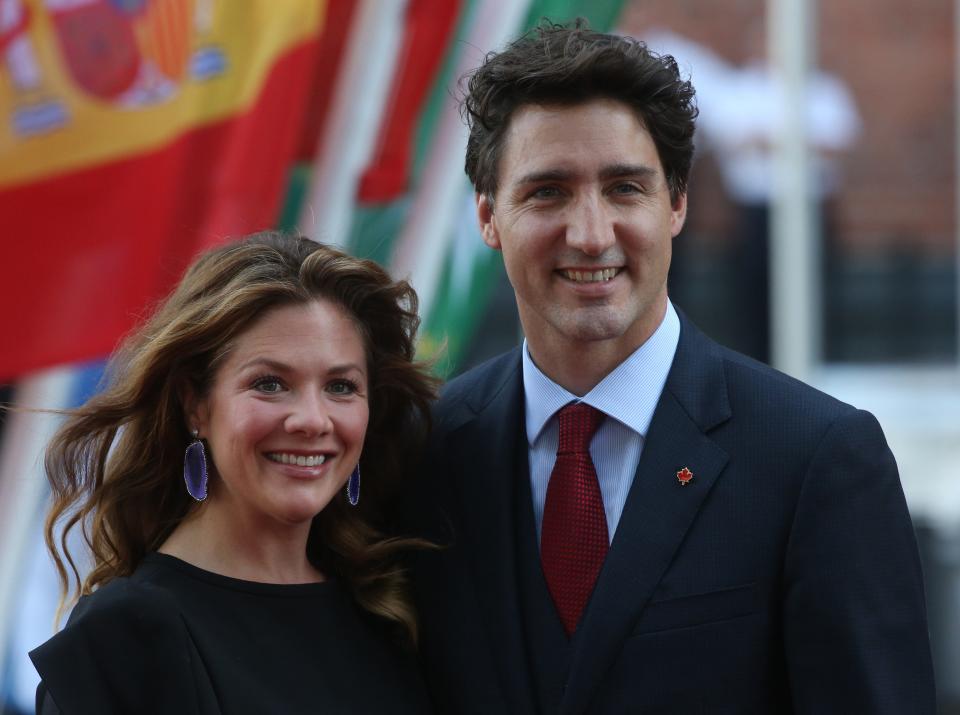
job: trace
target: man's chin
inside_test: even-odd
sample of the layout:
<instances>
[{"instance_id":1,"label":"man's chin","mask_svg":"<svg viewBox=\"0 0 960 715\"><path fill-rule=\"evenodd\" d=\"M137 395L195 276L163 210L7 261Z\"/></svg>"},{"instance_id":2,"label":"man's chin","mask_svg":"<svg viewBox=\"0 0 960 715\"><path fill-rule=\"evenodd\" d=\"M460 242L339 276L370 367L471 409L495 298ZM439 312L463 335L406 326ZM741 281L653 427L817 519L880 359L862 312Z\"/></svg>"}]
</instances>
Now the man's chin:
<instances>
[{"instance_id":1,"label":"man's chin","mask_svg":"<svg viewBox=\"0 0 960 715\"><path fill-rule=\"evenodd\" d=\"M631 324L623 315L613 314L608 310L580 310L576 316L567 316L556 325L564 336L571 342L599 342L609 340L616 340L623 337L627 333Z\"/></svg>"}]
</instances>

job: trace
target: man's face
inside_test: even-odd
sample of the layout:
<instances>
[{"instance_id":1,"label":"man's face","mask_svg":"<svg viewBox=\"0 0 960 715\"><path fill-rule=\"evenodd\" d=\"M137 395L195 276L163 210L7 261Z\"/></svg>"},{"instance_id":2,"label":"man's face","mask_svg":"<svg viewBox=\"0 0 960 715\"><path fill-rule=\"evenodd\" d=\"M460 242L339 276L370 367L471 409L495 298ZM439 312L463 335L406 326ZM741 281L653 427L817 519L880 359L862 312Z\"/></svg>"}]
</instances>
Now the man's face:
<instances>
[{"instance_id":1,"label":"man's face","mask_svg":"<svg viewBox=\"0 0 960 715\"><path fill-rule=\"evenodd\" d=\"M503 253L506 269L516 295L520 317L535 359L538 352L556 354L592 341L617 341L611 345L625 356L642 344L662 321L667 301L666 283L671 254L671 240L682 228L686 211L686 195L671 202L666 178L652 138L631 108L616 100L600 99L577 105L524 105L512 116L499 165L498 189L493 201L478 195L478 213L484 242Z\"/></svg>"}]
</instances>

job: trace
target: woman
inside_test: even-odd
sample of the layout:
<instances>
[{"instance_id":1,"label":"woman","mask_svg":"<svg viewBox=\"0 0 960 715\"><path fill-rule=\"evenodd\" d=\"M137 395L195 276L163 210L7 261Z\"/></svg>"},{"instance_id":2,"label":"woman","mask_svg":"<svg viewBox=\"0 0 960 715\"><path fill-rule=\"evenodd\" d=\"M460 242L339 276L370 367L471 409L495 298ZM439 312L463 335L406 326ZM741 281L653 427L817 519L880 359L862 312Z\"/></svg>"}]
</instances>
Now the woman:
<instances>
[{"instance_id":1,"label":"woman","mask_svg":"<svg viewBox=\"0 0 960 715\"><path fill-rule=\"evenodd\" d=\"M415 542L386 538L371 525L384 516L378 507L394 492L404 459L420 442L436 383L413 360L417 302L409 284L392 281L380 267L302 238L263 233L204 254L187 272L180 284L113 360L108 388L70 416L48 448L46 465L55 500L46 525L47 542L67 592L71 577L82 595L65 629L30 654L43 680L38 690L38 713L419 713L429 709L408 648L417 637L414 617L394 555ZM82 583L66 546L66 533L79 523L92 552L93 567Z\"/></svg>"}]
</instances>

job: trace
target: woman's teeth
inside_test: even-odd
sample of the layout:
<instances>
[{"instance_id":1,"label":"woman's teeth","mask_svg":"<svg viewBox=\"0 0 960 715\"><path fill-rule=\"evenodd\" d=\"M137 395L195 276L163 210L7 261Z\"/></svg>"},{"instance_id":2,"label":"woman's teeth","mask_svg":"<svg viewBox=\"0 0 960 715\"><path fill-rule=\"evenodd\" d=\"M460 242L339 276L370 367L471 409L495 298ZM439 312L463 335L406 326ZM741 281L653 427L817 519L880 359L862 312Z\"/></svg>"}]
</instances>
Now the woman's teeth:
<instances>
[{"instance_id":1,"label":"woman's teeth","mask_svg":"<svg viewBox=\"0 0 960 715\"><path fill-rule=\"evenodd\" d=\"M326 456L324 455L309 456L281 453L267 453L267 458L278 463L309 467L321 465L325 462Z\"/></svg>"}]
</instances>

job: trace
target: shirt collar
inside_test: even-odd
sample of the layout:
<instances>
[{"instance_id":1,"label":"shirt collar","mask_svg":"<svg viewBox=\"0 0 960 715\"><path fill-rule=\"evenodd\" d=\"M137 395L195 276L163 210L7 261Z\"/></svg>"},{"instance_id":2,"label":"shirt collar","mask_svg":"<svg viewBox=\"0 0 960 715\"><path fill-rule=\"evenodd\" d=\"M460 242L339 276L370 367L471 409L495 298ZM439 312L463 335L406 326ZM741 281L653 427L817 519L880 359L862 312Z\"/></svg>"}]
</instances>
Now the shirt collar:
<instances>
[{"instance_id":1,"label":"shirt collar","mask_svg":"<svg viewBox=\"0 0 960 715\"><path fill-rule=\"evenodd\" d=\"M668 301L665 316L658 328L647 340L582 398L578 398L545 375L532 360L525 339L522 351L523 382L526 406L526 430L529 444L533 445L547 423L560 408L567 404L578 400L587 403L621 422L634 431L645 437L670 370L679 340L680 322L672 303Z\"/></svg>"}]
</instances>

